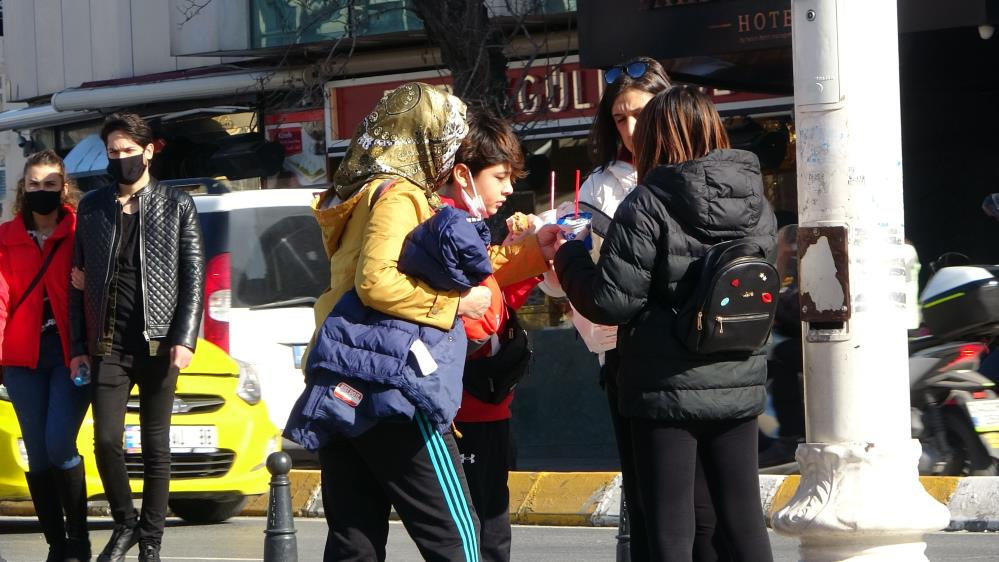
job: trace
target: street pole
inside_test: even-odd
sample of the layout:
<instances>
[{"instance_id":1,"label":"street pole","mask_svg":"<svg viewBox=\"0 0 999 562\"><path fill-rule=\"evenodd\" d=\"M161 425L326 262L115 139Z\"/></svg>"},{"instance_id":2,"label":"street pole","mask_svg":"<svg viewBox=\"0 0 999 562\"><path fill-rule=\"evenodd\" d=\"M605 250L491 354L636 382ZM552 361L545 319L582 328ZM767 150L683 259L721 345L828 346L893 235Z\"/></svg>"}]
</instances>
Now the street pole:
<instances>
[{"instance_id":1,"label":"street pole","mask_svg":"<svg viewBox=\"0 0 999 562\"><path fill-rule=\"evenodd\" d=\"M619 522L617 535L616 555L615 562L631 562L630 551L630 520L628 516L627 505L628 501L625 494L622 479L621 490L621 495L619 509Z\"/></svg>"},{"instance_id":2,"label":"street pole","mask_svg":"<svg viewBox=\"0 0 999 562\"><path fill-rule=\"evenodd\" d=\"M926 561L923 533L944 528L949 522L948 509L928 495L918 480L919 443L911 438L907 355L901 143L896 0L792 0L799 229L798 247L805 376L806 440L796 452L802 476L796 496L774 516L773 528L780 533L799 537L802 561L887 560Z\"/></svg>"},{"instance_id":3,"label":"street pole","mask_svg":"<svg viewBox=\"0 0 999 562\"><path fill-rule=\"evenodd\" d=\"M289 473L292 467L292 461L289 455L281 450L269 455L266 461L266 467L271 474L270 491L268 499L267 518L265 533L263 561L268 562L298 562L296 533L292 508Z\"/></svg>"}]
</instances>

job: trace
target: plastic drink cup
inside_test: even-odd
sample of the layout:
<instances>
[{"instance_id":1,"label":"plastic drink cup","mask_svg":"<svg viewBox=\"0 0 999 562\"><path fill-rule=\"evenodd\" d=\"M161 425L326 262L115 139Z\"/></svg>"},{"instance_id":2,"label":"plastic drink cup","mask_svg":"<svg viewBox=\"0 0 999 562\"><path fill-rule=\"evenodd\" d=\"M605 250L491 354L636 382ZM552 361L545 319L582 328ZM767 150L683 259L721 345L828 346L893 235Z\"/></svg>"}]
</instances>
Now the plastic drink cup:
<instances>
[{"instance_id":1,"label":"plastic drink cup","mask_svg":"<svg viewBox=\"0 0 999 562\"><path fill-rule=\"evenodd\" d=\"M557 214L555 209L551 209L537 214L536 216L541 220L543 224L553 224L556 222L556 218Z\"/></svg>"},{"instance_id":2,"label":"plastic drink cup","mask_svg":"<svg viewBox=\"0 0 999 562\"><path fill-rule=\"evenodd\" d=\"M589 227L592 218L592 214L588 212L582 212L577 215L569 214L558 219L557 224L561 229L564 237L567 241L580 240L584 243L587 250L592 250L592 240Z\"/></svg>"}]
</instances>

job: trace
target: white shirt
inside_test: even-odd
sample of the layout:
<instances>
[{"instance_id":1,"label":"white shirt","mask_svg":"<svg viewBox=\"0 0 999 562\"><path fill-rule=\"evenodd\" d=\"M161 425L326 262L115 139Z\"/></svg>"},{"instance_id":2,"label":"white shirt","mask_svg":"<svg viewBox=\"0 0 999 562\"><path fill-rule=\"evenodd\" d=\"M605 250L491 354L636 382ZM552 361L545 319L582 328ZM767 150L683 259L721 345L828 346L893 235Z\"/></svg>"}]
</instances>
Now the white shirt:
<instances>
[{"instance_id":1,"label":"white shirt","mask_svg":"<svg viewBox=\"0 0 999 562\"><path fill-rule=\"evenodd\" d=\"M618 206L637 185L637 171L629 162L615 161L604 168L594 170L580 187L579 202L585 202L600 210L612 218ZM598 360L602 366L604 362L603 352L616 347L617 327L594 324L573 309L572 322L589 350L598 354ZM540 285L543 291L552 296L565 297L561 287L555 287L546 274L545 281ZM598 235L590 234L593 238L592 259L597 261L602 240Z\"/></svg>"}]
</instances>

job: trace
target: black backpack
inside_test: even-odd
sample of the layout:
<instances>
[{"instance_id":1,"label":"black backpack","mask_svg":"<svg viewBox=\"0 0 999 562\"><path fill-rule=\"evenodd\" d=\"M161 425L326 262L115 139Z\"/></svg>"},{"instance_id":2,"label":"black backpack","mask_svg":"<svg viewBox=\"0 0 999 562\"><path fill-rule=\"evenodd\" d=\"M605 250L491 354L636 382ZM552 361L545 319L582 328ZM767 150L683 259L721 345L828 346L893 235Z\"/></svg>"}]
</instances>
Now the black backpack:
<instances>
[{"instance_id":1,"label":"black backpack","mask_svg":"<svg viewBox=\"0 0 999 562\"><path fill-rule=\"evenodd\" d=\"M700 354L735 352L750 353L762 348L769 337L778 302L780 281L776 267L766 259L764 251L759 244L745 240L733 240L713 245L702 259L694 264L700 269L695 275L694 287L686 298L680 298L674 309L677 315L675 329L676 335L690 351Z\"/></svg>"}]
</instances>

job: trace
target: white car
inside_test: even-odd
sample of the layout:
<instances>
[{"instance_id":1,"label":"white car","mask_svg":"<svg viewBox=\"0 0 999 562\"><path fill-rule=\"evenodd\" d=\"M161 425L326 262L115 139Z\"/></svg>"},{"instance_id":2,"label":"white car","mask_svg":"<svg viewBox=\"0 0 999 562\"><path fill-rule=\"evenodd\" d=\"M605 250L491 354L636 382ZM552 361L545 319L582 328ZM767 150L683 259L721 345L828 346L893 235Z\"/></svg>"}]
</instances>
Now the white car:
<instances>
[{"instance_id":1,"label":"white car","mask_svg":"<svg viewBox=\"0 0 999 562\"><path fill-rule=\"evenodd\" d=\"M206 260L205 312L202 336L225 350L246 369L254 371L260 382L260 391L273 423L283 430L292 406L305 386L301 366L304 350L314 331L313 303L329 285L329 262L325 254L320 229L309 208L316 189L299 188L238 191L219 193L215 189L195 190L195 201L204 235ZM297 461L310 459L298 446L286 440L283 445ZM182 180L169 180L164 183L187 187Z\"/></svg>"}]
</instances>

